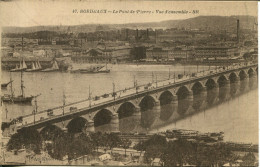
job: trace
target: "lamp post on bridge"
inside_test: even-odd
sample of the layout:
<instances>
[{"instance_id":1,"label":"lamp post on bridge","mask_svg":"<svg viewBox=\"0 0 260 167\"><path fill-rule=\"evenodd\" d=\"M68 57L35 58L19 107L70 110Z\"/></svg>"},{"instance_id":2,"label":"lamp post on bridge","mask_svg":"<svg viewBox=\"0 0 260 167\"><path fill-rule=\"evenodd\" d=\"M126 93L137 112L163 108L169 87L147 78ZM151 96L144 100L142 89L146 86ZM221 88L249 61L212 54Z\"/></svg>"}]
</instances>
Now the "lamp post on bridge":
<instances>
[{"instance_id":1,"label":"lamp post on bridge","mask_svg":"<svg viewBox=\"0 0 260 167\"><path fill-rule=\"evenodd\" d=\"M175 82L175 71L174 73L174 84Z\"/></svg>"},{"instance_id":2,"label":"lamp post on bridge","mask_svg":"<svg viewBox=\"0 0 260 167\"><path fill-rule=\"evenodd\" d=\"M90 84L89 87L89 107L91 107L91 95Z\"/></svg>"},{"instance_id":3,"label":"lamp post on bridge","mask_svg":"<svg viewBox=\"0 0 260 167\"><path fill-rule=\"evenodd\" d=\"M156 77L156 87L158 87L157 80L157 74Z\"/></svg>"},{"instance_id":4,"label":"lamp post on bridge","mask_svg":"<svg viewBox=\"0 0 260 167\"><path fill-rule=\"evenodd\" d=\"M65 113L65 109L66 97L64 91L63 93L63 116Z\"/></svg>"},{"instance_id":5,"label":"lamp post on bridge","mask_svg":"<svg viewBox=\"0 0 260 167\"><path fill-rule=\"evenodd\" d=\"M169 69L169 81L170 79L170 67Z\"/></svg>"},{"instance_id":6,"label":"lamp post on bridge","mask_svg":"<svg viewBox=\"0 0 260 167\"><path fill-rule=\"evenodd\" d=\"M152 71L152 84L154 81L154 75Z\"/></svg>"},{"instance_id":7,"label":"lamp post on bridge","mask_svg":"<svg viewBox=\"0 0 260 167\"><path fill-rule=\"evenodd\" d=\"M113 83L113 95L115 101L115 95L116 97L115 90L115 83L113 81L112 85Z\"/></svg>"},{"instance_id":8,"label":"lamp post on bridge","mask_svg":"<svg viewBox=\"0 0 260 167\"><path fill-rule=\"evenodd\" d=\"M38 108L37 103L37 97L35 97L35 102L34 100L35 104L35 109L33 110L34 118L34 125L35 123L35 116L37 112Z\"/></svg>"},{"instance_id":9,"label":"lamp post on bridge","mask_svg":"<svg viewBox=\"0 0 260 167\"><path fill-rule=\"evenodd\" d=\"M134 77L134 89L136 87L136 83L135 74Z\"/></svg>"}]
</instances>

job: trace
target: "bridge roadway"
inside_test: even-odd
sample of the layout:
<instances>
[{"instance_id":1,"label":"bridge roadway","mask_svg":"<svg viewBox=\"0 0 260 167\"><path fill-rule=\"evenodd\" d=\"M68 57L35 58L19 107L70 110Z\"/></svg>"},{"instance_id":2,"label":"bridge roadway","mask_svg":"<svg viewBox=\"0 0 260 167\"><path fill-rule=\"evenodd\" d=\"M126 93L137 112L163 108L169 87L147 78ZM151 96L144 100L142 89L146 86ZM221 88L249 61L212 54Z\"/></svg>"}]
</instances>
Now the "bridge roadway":
<instances>
[{"instance_id":1,"label":"bridge roadway","mask_svg":"<svg viewBox=\"0 0 260 167\"><path fill-rule=\"evenodd\" d=\"M179 79L175 77L165 80L138 86L130 88L123 90L116 91L116 95L114 97L112 96L113 92L108 94L110 96L106 97L98 96L101 98L95 101L95 98L87 99L77 102L72 103L54 108L38 112L34 114L25 115L25 116L15 119L12 123L10 132L14 133L18 130L24 127L30 127L41 128L45 125L51 124L64 119L71 117L75 118L76 116L80 116L84 114L89 114L89 118L86 118L88 122L93 122L93 118L92 113L98 110L104 109L104 108L123 103L129 100L142 97L156 92L165 90L190 83L193 83L198 81L207 79L236 71L239 71L245 69L253 68L257 69L257 64L249 63L246 65L236 65L224 67L215 67L214 69L210 69L206 71L202 71L195 74L196 76L186 75Z\"/></svg>"}]
</instances>

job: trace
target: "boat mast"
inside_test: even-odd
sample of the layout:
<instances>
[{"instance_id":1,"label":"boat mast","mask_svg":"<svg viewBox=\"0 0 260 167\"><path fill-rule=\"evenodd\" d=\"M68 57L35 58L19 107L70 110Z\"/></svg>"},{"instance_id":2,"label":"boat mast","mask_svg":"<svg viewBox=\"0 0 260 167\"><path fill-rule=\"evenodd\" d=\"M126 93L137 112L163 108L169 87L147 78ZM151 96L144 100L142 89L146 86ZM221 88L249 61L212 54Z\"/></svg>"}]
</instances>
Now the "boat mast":
<instances>
[{"instance_id":1,"label":"boat mast","mask_svg":"<svg viewBox=\"0 0 260 167\"><path fill-rule=\"evenodd\" d=\"M23 72L21 70L21 87L22 97L24 97L24 90L23 87L24 89L23 80Z\"/></svg>"},{"instance_id":2,"label":"boat mast","mask_svg":"<svg viewBox=\"0 0 260 167\"><path fill-rule=\"evenodd\" d=\"M15 96L14 95L12 83L12 76L10 71L10 83L11 81L10 85L11 97Z\"/></svg>"},{"instance_id":3,"label":"boat mast","mask_svg":"<svg viewBox=\"0 0 260 167\"><path fill-rule=\"evenodd\" d=\"M65 112L65 111L66 97L64 91L63 92L63 116Z\"/></svg>"},{"instance_id":4,"label":"boat mast","mask_svg":"<svg viewBox=\"0 0 260 167\"><path fill-rule=\"evenodd\" d=\"M90 84L89 87L89 107L91 107L91 97Z\"/></svg>"}]
</instances>

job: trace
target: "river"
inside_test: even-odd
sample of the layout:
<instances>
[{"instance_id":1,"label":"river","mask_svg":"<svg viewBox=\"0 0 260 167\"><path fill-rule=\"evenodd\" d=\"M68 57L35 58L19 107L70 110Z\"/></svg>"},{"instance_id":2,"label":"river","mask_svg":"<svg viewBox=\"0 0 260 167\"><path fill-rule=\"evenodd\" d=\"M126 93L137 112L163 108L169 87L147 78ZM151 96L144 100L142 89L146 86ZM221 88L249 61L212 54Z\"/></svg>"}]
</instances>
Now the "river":
<instances>
[{"instance_id":1,"label":"river","mask_svg":"<svg viewBox=\"0 0 260 167\"><path fill-rule=\"evenodd\" d=\"M34 73L24 72L23 77L25 87L24 90L26 96L42 94L37 99L38 111L62 105L64 100L63 96L64 94L66 103L76 102L88 98L90 89L92 97L113 91L113 82L115 85L115 90L125 89L134 85L134 77L139 85L157 80L164 80L179 74L190 74L194 72L205 70L216 67L200 66L164 65L118 65L108 65L112 72L106 74L83 74L64 72L54 72L50 73L36 72ZM229 141L241 142L258 143L258 89L250 89L249 91L224 101L219 104L215 105L204 104L204 107L190 116L177 120L160 121L156 126L154 122L159 117L164 120L169 117L174 117L173 111L157 116L150 113L142 113L141 120L144 128L140 131L161 131L174 128L189 129L197 130L203 132L216 132L223 131L225 135L224 140ZM2 118L4 120L9 120L16 117L32 113L34 106L34 102L30 105L4 104ZM14 91L16 95L20 95L20 73L14 72L12 75ZM6 82L10 79L10 73L6 71L2 71L2 82ZM88 64L73 64L74 68L83 68L89 66ZM9 88L6 90L2 90L2 93L9 93ZM128 130L127 125L124 126L127 128L121 127L124 131ZM124 121L120 120L121 124L129 120ZM231 84L231 89L234 87ZM5 109L7 107L7 113Z\"/></svg>"}]
</instances>

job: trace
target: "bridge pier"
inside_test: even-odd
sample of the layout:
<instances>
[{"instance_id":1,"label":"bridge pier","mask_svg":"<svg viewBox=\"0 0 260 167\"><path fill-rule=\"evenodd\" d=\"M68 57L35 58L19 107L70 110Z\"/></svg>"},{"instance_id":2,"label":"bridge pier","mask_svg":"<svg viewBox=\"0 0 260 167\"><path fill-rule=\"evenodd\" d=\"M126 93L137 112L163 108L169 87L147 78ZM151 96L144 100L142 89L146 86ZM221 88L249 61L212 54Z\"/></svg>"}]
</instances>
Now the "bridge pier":
<instances>
[{"instance_id":1,"label":"bridge pier","mask_svg":"<svg viewBox=\"0 0 260 167\"><path fill-rule=\"evenodd\" d=\"M133 114L133 116L138 117L136 116L140 117L139 116L141 117L141 109L138 105L138 107L135 107Z\"/></svg>"},{"instance_id":2,"label":"bridge pier","mask_svg":"<svg viewBox=\"0 0 260 167\"><path fill-rule=\"evenodd\" d=\"M193 105L192 105L195 110L197 111L204 107L205 105L205 103L207 95L207 87L203 86L201 89L200 93L196 94L193 95Z\"/></svg>"},{"instance_id":3,"label":"bridge pier","mask_svg":"<svg viewBox=\"0 0 260 167\"><path fill-rule=\"evenodd\" d=\"M230 94L232 97L237 95L238 93L239 95L240 89L240 81L238 78L237 80L233 82L230 88Z\"/></svg>"},{"instance_id":4,"label":"bridge pier","mask_svg":"<svg viewBox=\"0 0 260 167\"><path fill-rule=\"evenodd\" d=\"M190 91L188 93L187 99L190 105L191 103L192 105L193 99L193 93L194 92Z\"/></svg>"},{"instance_id":5,"label":"bridge pier","mask_svg":"<svg viewBox=\"0 0 260 167\"><path fill-rule=\"evenodd\" d=\"M245 92L249 90L249 81L250 83L249 77L247 74L246 77L242 80L240 82L240 93L241 93Z\"/></svg>"},{"instance_id":6,"label":"bridge pier","mask_svg":"<svg viewBox=\"0 0 260 167\"><path fill-rule=\"evenodd\" d=\"M223 84L219 89L219 101L224 101L229 99L230 97L230 80L226 80L222 81L223 83Z\"/></svg>"},{"instance_id":7,"label":"bridge pier","mask_svg":"<svg viewBox=\"0 0 260 167\"><path fill-rule=\"evenodd\" d=\"M183 99L178 99L178 111L179 115L184 116L186 114L188 114L192 106L193 100L193 93L190 89L187 93L186 97Z\"/></svg>"},{"instance_id":8,"label":"bridge pier","mask_svg":"<svg viewBox=\"0 0 260 167\"><path fill-rule=\"evenodd\" d=\"M219 84L217 83L215 83L215 87L211 88L213 89L209 89L207 90L207 94L206 98L207 97L206 101L208 105L210 105L214 104L218 101L219 93Z\"/></svg>"},{"instance_id":9,"label":"bridge pier","mask_svg":"<svg viewBox=\"0 0 260 167\"><path fill-rule=\"evenodd\" d=\"M160 101L158 100L156 100L154 104L154 106L152 110L156 112L156 113L160 113L161 111Z\"/></svg>"},{"instance_id":10,"label":"bridge pier","mask_svg":"<svg viewBox=\"0 0 260 167\"><path fill-rule=\"evenodd\" d=\"M178 96L177 95L173 95L171 102L171 103L173 106L177 106L178 104Z\"/></svg>"},{"instance_id":11,"label":"bridge pier","mask_svg":"<svg viewBox=\"0 0 260 167\"><path fill-rule=\"evenodd\" d=\"M114 113L112 116L110 123L111 127L111 132L119 132L119 118L118 113Z\"/></svg>"},{"instance_id":12,"label":"bridge pier","mask_svg":"<svg viewBox=\"0 0 260 167\"><path fill-rule=\"evenodd\" d=\"M94 121L93 120L89 120L85 125L84 129L84 133L86 133L95 132Z\"/></svg>"},{"instance_id":13,"label":"bridge pier","mask_svg":"<svg viewBox=\"0 0 260 167\"><path fill-rule=\"evenodd\" d=\"M258 84L257 85L258 79L256 73L255 71L251 77L249 77L249 87L250 89L254 89L257 88Z\"/></svg>"}]
</instances>

